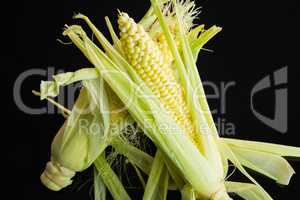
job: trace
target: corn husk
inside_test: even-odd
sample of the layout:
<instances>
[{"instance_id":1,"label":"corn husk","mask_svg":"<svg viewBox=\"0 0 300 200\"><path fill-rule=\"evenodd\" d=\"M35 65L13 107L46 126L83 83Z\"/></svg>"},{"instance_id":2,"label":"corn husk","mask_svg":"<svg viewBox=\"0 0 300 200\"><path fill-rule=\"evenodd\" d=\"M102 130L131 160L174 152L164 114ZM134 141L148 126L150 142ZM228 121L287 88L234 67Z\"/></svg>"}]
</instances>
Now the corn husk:
<instances>
[{"instance_id":1,"label":"corn husk","mask_svg":"<svg viewBox=\"0 0 300 200\"><path fill-rule=\"evenodd\" d=\"M97 108L97 107L92 108L90 95L86 89L82 88L79 96L70 115L53 140L51 149L51 161L47 165L45 170L41 176L42 182L48 187L53 190L59 190L67 185L71 184L71 179L77 171L81 171L89 167L105 148L107 144L106 143L105 132L103 126L93 133L89 131L89 127L85 127L82 123L86 123L87 126L91 125L95 123L99 124L103 121ZM65 174L63 171L67 171L72 173Z\"/></svg>"}]
</instances>

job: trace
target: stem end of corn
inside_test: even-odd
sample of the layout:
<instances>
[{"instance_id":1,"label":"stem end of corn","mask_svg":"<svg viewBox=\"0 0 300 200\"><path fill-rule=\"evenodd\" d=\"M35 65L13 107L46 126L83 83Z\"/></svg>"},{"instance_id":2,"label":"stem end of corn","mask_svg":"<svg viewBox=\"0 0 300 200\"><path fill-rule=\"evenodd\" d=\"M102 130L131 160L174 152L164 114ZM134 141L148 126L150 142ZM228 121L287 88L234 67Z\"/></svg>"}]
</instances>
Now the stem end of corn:
<instances>
[{"instance_id":1,"label":"stem end of corn","mask_svg":"<svg viewBox=\"0 0 300 200\"><path fill-rule=\"evenodd\" d=\"M76 173L72 171L64 167L63 167L56 162L52 161L49 161L46 166L45 170L44 171L40 177L42 183L49 189L54 191L58 191L62 189L71 184L72 184L72 180L71 179L75 174Z\"/></svg>"}]
</instances>

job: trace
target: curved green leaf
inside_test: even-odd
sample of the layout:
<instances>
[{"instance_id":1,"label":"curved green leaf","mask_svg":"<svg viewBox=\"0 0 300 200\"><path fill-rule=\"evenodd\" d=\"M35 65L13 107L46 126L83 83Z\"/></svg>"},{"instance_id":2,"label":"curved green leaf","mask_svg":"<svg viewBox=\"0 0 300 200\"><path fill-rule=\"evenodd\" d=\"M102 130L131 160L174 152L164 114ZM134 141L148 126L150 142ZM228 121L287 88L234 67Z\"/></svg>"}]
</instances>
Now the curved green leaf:
<instances>
[{"instance_id":1,"label":"curved green leaf","mask_svg":"<svg viewBox=\"0 0 300 200\"><path fill-rule=\"evenodd\" d=\"M297 157L299 157L300 159L300 147L296 147L284 145L268 143L264 142L251 141L235 139L225 138L221 138L221 140L231 146L235 146L237 147L244 148L261 151L262 152L266 152L276 154L280 156Z\"/></svg>"},{"instance_id":2,"label":"curved green leaf","mask_svg":"<svg viewBox=\"0 0 300 200\"><path fill-rule=\"evenodd\" d=\"M255 150L243 149L245 148L230 147L233 152L234 152L241 164L274 180L279 184L288 185L291 177L295 173L293 169L290 165L285 159L280 156L273 154L259 151Z\"/></svg>"},{"instance_id":3,"label":"curved green leaf","mask_svg":"<svg viewBox=\"0 0 300 200\"><path fill-rule=\"evenodd\" d=\"M270 197L263 192L261 190L257 185L248 183L234 182L226 181L225 184L227 191L231 193L235 193L241 197L246 200L270 200Z\"/></svg>"}]
</instances>

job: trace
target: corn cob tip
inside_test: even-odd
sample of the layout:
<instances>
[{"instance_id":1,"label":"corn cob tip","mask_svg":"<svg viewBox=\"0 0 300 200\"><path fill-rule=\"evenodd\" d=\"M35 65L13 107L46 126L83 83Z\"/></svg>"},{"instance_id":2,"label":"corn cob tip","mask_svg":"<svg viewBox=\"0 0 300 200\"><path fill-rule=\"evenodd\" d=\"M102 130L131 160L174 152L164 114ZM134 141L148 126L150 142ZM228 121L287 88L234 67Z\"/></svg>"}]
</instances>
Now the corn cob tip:
<instances>
[{"instance_id":1,"label":"corn cob tip","mask_svg":"<svg viewBox=\"0 0 300 200\"><path fill-rule=\"evenodd\" d=\"M127 13L123 12L121 12L118 19L118 23L121 34L123 34L134 35L138 30L136 29L140 28L140 25L137 25L133 19L129 17L129 15Z\"/></svg>"},{"instance_id":2,"label":"corn cob tip","mask_svg":"<svg viewBox=\"0 0 300 200\"><path fill-rule=\"evenodd\" d=\"M58 191L64 188L72 183L71 177L72 178L75 174L76 173L72 171L64 167L63 167L56 162L54 161L49 161L46 165L46 167L44 171L40 177L41 181L45 186L51 190L56 191Z\"/></svg>"}]
</instances>

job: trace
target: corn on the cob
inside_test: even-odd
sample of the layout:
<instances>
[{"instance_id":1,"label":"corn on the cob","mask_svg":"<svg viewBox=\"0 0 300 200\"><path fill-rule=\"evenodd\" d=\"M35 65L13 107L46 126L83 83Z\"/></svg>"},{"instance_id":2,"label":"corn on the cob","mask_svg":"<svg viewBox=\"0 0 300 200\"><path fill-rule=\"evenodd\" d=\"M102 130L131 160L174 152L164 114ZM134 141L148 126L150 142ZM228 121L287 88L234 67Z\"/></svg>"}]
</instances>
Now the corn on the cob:
<instances>
[{"instance_id":1,"label":"corn on the cob","mask_svg":"<svg viewBox=\"0 0 300 200\"><path fill-rule=\"evenodd\" d=\"M184 90L177 79L171 67L172 58L168 49L160 48L152 39L144 29L125 13L121 13L118 20L122 47L125 55L130 63L135 69L142 79L160 101L164 107L171 115L178 124L197 146L199 150L201 147L199 139L195 133L195 130L192 122L192 118L185 99ZM164 40L162 37L160 41ZM164 45L162 42L161 47Z\"/></svg>"}]
</instances>

